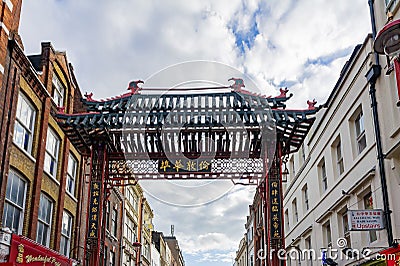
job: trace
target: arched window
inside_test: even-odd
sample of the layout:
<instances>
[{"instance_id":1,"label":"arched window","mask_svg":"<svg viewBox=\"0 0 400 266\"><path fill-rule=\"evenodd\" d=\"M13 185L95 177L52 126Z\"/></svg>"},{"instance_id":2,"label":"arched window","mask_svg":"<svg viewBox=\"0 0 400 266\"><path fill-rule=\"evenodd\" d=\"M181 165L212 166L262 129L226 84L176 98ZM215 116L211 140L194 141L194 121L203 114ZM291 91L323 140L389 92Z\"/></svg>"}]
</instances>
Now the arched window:
<instances>
[{"instance_id":1,"label":"arched window","mask_svg":"<svg viewBox=\"0 0 400 266\"><path fill-rule=\"evenodd\" d=\"M49 247L50 241L51 224L52 218L53 206L53 202L49 197L42 193L41 192L38 214L37 238L36 241L41 244L45 246Z\"/></svg>"},{"instance_id":2,"label":"arched window","mask_svg":"<svg viewBox=\"0 0 400 266\"><path fill-rule=\"evenodd\" d=\"M73 220L73 216L68 213L68 212L64 210L63 213L62 223L61 236L60 249L60 253L68 257L69 257L71 241L71 236Z\"/></svg>"},{"instance_id":3,"label":"arched window","mask_svg":"<svg viewBox=\"0 0 400 266\"><path fill-rule=\"evenodd\" d=\"M57 172L58 161L60 145L60 140L56 133L49 127L47 132L46 149L44 165L44 170L53 177L56 178Z\"/></svg>"},{"instance_id":4,"label":"arched window","mask_svg":"<svg viewBox=\"0 0 400 266\"><path fill-rule=\"evenodd\" d=\"M14 133L13 140L16 145L30 154L31 154L32 150L32 145L34 133L34 129L36 116L36 110L26 97L20 92L18 98L16 117L14 129Z\"/></svg>"},{"instance_id":5,"label":"arched window","mask_svg":"<svg viewBox=\"0 0 400 266\"><path fill-rule=\"evenodd\" d=\"M4 227L10 228L13 232L18 234L22 234L25 207L25 203L27 186L27 182L22 178L14 171L10 169L8 176L5 205L4 206L3 218L2 223Z\"/></svg>"}]
</instances>

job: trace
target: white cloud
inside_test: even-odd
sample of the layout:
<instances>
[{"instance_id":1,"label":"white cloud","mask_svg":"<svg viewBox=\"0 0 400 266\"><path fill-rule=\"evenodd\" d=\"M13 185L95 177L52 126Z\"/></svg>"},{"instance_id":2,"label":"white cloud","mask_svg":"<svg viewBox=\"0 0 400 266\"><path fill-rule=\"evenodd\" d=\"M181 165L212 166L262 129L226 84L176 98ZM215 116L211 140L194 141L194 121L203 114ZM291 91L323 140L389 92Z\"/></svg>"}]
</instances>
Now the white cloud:
<instances>
[{"instance_id":1,"label":"white cloud","mask_svg":"<svg viewBox=\"0 0 400 266\"><path fill-rule=\"evenodd\" d=\"M223 262L230 263L232 262L232 258L235 258L235 252L230 252L226 253L204 253L202 258L198 261L209 263L207 262Z\"/></svg>"}]
</instances>

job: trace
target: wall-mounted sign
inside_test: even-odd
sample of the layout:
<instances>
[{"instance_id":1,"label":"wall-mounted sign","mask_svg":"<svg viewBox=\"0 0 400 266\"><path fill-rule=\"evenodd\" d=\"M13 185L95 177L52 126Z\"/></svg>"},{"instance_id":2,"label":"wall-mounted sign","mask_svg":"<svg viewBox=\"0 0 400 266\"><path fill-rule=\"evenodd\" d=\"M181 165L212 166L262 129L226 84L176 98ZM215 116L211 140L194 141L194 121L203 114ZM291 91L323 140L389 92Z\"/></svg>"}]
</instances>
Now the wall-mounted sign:
<instances>
[{"instance_id":1,"label":"wall-mounted sign","mask_svg":"<svg viewBox=\"0 0 400 266\"><path fill-rule=\"evenodd\" d=\"M348 210L348 212L349 230L354 231L360 231L379 230L384 229L383 214L383 210L375 209L367 209L365 210Z\"/></svg>"},{"instance_id":2,"label":"wall-mounted sign","mask_svg":"<svg viewBox=\"0 0 400 266\"><path fill-rule=\"evenodd\" d=\"M282 239L282 207L281 196L279 168L277 165L273 164L269 170L269 187L268 191L270 214L270 235L271 239Z\"/></svg>"},{"instance_id":3,"label":"wall-mounted sign","mask_svg":"<svg viewBox=\"0 0 400 266\"><path fill-rule=\"evenodd\" d=\"M77 262L73 260L37 243L32 240L25 237L14 234L12 236L10 254L9 258L9 262L11 262L15 265L24 265L41 266L45 265L52 266L68 266L73 265Z\"/></svg>"},{"instance_id":4,"label":"wall-mounted sign","mask_svg":"<svg viewBox=\"0 0 400 266\"><path fill-rule=\"evenodd\" d=\"M100 196L101 190L101 182L99 181L93 181L91 182L90 193L89 218L88 227L88 238L93 238L97 239L98 237L99 228L99 224L101 212Z\"/></svg>"},{"instance_id":5,"label":"wall-mounted sign","mask_svg":"<svg viewBox=\"0 0 400 266\"><path fill-rule=\"evenodd\" d=\"M384 255L384 256L386 260L386 264L383 265L392 266L396 266L400 265L400 247L398 246L396 247L391 247L380 252L380 254Z\"/></svg>"},{"instance_id":6,"label":"wall-mounted sign","mask_svg":"<svg viewBox=\"0 0 400 266\"><path fill-rule=\"evenodd\" d=\"M158 162L158 169L159 173L179 173L202 172L211 172L211 162L210 160L198 159L191 160L187 159L178 159L174 160L164 159L160 159Z\"/></svg>"}]
</instances>

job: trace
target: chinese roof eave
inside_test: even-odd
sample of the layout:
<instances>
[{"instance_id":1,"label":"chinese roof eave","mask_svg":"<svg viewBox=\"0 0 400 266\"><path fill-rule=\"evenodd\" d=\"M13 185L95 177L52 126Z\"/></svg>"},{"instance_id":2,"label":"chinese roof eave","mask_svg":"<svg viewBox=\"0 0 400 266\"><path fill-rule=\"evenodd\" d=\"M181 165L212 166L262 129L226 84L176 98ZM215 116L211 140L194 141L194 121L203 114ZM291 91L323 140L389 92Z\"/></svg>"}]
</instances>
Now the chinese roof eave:
<instances>
[{"instance_id":1,"label":"chinese roof eave","mask_svg":"<svg viewBox=\"0 0 400 266\"><path fill-rule=\"evenodd\" d=\"M58 122L72 142L81 150L87 151L92 144L94 138L105 138L112 142L112 135L122 131L124 127L123 123L124 117L124 113L93 113L73 114L57 114ZM276 130L279 137L283 144L283 153L286 154L294 152L298 150L303 142L306 135L313 124L315 119L314 115L318 109L308 110L289 110L273 109L272 116L276 126ZM144 124L138 124L136 127L138 131L147 130L156 130L164 124L156 123L152 124L146 123ZM219 126L218 124L209 123L207 124L188 124L186 129L189 130L192 128L207 127L211 128ZM262 125L257 122L251 123L243 124L248 128L258 128ZM236 126L244 126L241 123ZM113 149L119 149L117 146Z\"/></svg>"},{"instance_id":2,"label":"chinese roof eave","mask_svg":"<svg viewBox=\"0 0 400 266\"><path fill-rule=\"evenodd\" d=\"M90 96L90 98L82 99L83 104L85 105L88 112L102 112L106 111L111 112L120 112L125 111L129 109L129 104L133 101L138 98L147 99L155 99L157 100L167 98L182 98L215 97L220 97L235 96L240 99L248 100L261 103L268 104L270 108L275 109L280 108L284 109L286 106L285 102L293 96L285 97L264 97L260 95L249 94L241 92L232 91L227 93L222 92L218 93L190 94L132 94L128 93L121 96L115 97L110 99L102 100L93 100ZM154 101L148 101L152 103ZM149 107L143 107L148 109ZM155 106L150 107L152 108Z\"/></svg>"}]
</instances>

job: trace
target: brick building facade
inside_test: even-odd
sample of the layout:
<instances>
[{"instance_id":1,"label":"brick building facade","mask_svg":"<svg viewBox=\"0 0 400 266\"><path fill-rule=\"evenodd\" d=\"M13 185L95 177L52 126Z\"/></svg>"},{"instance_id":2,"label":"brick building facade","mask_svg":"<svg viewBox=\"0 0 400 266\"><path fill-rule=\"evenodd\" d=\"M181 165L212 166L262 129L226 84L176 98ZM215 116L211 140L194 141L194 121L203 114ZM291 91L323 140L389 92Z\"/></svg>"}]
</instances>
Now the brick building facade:
<instances>
[{"instance_id":1,"label":"brick building facade","mask_svg":"<svg viewBox=\"0 0 400 266\"><path fill-rule=\"evenodd\" d=\"M64 133L58 125L54 115L60 107L70 114L74 111L74 103L75 91L79 90L74 77L73 70L66 57L65 53L55 51L50 43L43 43L41 54L27 57L18 42L10 39L7 49L10 57L6 66L7 76L5 76L3 90L8 94L4 100L7 105L7 124L5 130L3 159L1 163L2 177L0 203L0 207L2 218L2 227L8 227L15 233L23 235L68 257L73 256L72 252L76 251L76 240L82 237L79 230L81 218L79 214L82 207L79 200L83 196L81 188L84 159L78 151L68 140Z\"/></svg>"},{"instance_id":2,"label":"brick building facade","mask_svg":"<svg viewBox=\"0 0 400 266\"><path fill-rule=\"evenodd\" d=\"M85 221L81 216L85 213L79 210L85 209L85 194L83 174L84 158L68 140L58 125L54 115L60 106L67 114L79 110L79 99L81 95L74 74L72 66L68 61L65 52L58 52L48 43L42 43L41 54L25 56L22 42L18 34L19 23L22 0L7 0L0 3L0 80L2 85L0 91L0 120L1 140L0 147L0 203L1 227L11 229L13 233L25 236L48 248L58 252L68 257L77 257L79 251L83 254L83 248L78 240L84 238Z\"/></svg>"},{"instance_id":3,"label":"brick building facade","mask_svg":"<svg viewBox=\"0 0 400 266\"><path fill-rule=\"evenodd\" d=\"M19 26L20 8L21 10L20 0L16 0L12 1L5 1L1 3L0 30L0 82L1 86L0 95L0 134L5 137L0 138L0 186L3 182L3 177L5 173L3 166L9 155L8 152L8 148L11 142L10 138L7 136L11 126L10 125L11 121L9 112L10 108L10 99L14 96L11 91L3 89L9 82L8 77L11 75L5 76L8 72L10 62L8 46L10 31L9 29L13 29L13 36L15 36ZM1 198L4 198L4 193L1 193ZM7 72L4 71L7 66ZM2 203L0 206L2 210Z\"/></svg>"}]
</instances>

